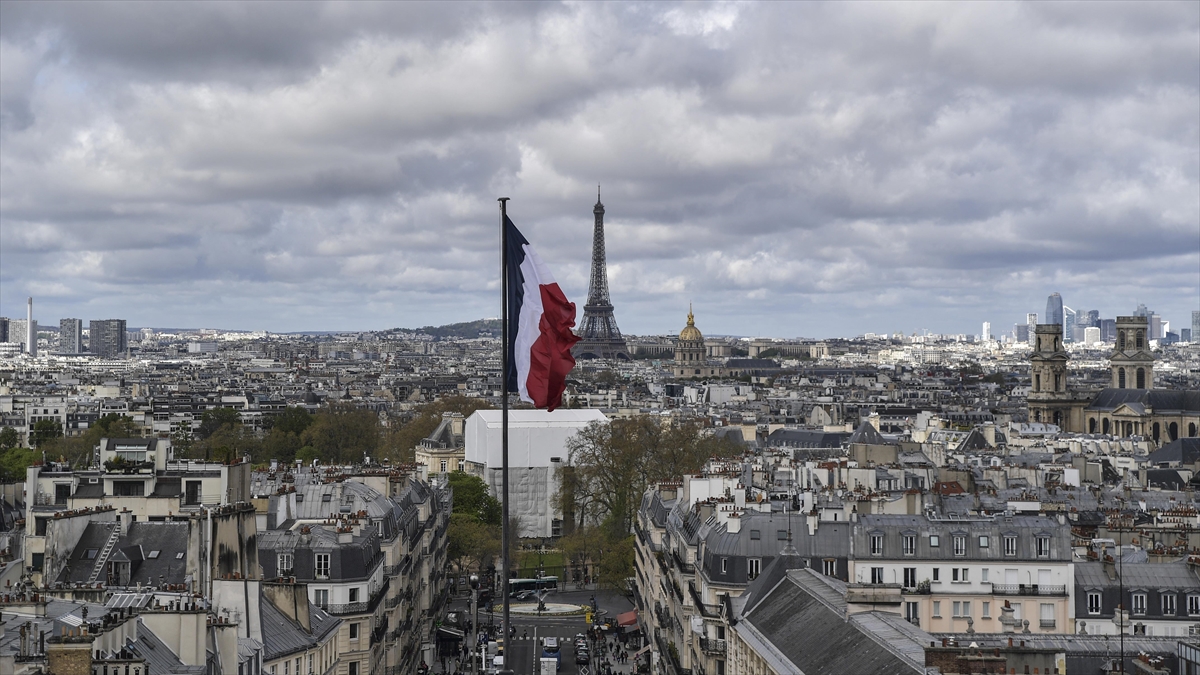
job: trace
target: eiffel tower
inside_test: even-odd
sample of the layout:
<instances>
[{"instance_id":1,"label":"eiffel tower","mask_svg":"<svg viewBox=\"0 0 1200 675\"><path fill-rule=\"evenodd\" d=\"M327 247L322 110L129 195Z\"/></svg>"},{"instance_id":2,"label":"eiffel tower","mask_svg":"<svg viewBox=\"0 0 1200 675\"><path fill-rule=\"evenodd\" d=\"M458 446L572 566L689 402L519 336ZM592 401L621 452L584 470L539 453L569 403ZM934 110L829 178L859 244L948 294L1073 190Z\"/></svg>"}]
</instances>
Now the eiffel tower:
<instances>
[{"instance_id":1,"label":"eiffel tower","mask_svg":"<svg viewBox=\"0 0 1200 675\"><path fill-rule=\"evenodd\" d=\"M630 359L627 346L616 323L610 298L607 278L605 245L603 221L605 210L601 202L598 187L597 202L593 210L595 219L588 299L578 333L581 339L572 349L574 357L584 359Z\"/></svg>"}]
</instances>

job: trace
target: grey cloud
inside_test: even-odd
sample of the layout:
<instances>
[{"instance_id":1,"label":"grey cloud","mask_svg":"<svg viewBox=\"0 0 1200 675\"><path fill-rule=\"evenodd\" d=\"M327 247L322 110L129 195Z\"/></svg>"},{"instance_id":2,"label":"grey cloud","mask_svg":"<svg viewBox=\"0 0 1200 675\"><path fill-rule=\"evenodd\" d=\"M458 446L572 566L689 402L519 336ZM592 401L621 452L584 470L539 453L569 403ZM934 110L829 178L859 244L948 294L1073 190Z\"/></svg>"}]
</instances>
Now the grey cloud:
<instances>
[{"instance_id":1,"label":"grey cloud","mask_svg":"<svg viewBox=\"0 0 1200 675\"><path fill-rule=\"evenodd\" d=\"M47 312L127 314L133 324L224 325L284 329L414 325L495 315L496 195L511 196L513 217L549 260L569 296L581 302L586 291L594 184L604 183L613 292L621 325L629 332L674 331L679 308L695 300L707 331L810 335L919 329L970 331L984 318L999 326L1039 305L1050 290L1112 315L1144 300L1176 320L1199 303L1195 270L1200 268L1200 9L1193 3L1057 5L1053 4L343 3L1 4L0 13L0 301L10 307L35 286L45 291Z\"/></svg>"}]
</instances>

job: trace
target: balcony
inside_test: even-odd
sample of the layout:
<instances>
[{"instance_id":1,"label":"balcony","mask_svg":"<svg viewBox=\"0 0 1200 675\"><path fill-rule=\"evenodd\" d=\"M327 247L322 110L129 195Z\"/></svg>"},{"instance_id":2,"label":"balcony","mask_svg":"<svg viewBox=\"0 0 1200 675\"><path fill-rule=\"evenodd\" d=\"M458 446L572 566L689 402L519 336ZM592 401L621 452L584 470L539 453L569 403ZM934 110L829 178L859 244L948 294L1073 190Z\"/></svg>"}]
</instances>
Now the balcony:
<instances>
[{"instance_id":1,"label":"balcony","mask_svg":"<svg viewBox=\"0 0 1200 675\"><path fill-rule=\"evenodd\" d=\"M1056 626L1056 619L1041 619L1039 622L1039 626L1042 628L1054 629Z\"/></svg>"},{"instance_id":2,"label":"balcony","mask_svg":"<svg viewBox=\"0 0 1200 675\"><path fill-rule=\"evenodd\" d=\"M724 655L727 650L727 645L726 640L720 639L700 638L700 645L703 652L709 655Z\"/></svg>"},{"instance_id":3,"label":"balcony","mask_svg":"<svg viewBox=\"0 0 1200 675\"><path fill-rule=\"evenodd\" d=\"M1048 585L1002 584L992 584L992 594L1002 596L1066 596L1068 588L1064 585Z\"/></svg>"},{"instance_id":4,"label":"balcony","mask_svg":"<svg viewBox=\"0 0 1200 675\"><path fill-rule=\"evenodd\" d=\"M372 612L377 608L379 604L387 594L390 582L386 577L384 582L376 591L369 601L337 604L330 604L324 607L325 611L333 615L351 615Z\"/></svg>"}]
</instances>

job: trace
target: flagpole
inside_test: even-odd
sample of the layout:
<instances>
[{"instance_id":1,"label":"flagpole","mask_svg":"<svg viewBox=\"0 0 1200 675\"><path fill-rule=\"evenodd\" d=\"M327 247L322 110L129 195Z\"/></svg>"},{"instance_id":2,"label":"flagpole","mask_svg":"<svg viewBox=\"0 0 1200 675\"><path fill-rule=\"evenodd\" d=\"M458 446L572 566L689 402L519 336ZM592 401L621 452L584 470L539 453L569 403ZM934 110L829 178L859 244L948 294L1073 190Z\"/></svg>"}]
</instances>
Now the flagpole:
<instances>
[{"instance_id":1,"label":"flagpole","mask_svg":"<svg viewBox=\"0 0 1200 675\"><path fill-rule=\"evenodd\" d=\"M505 225L507 197L498 198L500 206L500 226L502 311L501 315L502 329L502 525L502 581L501 585L503 609L502 629L505 647L503 655L503 673L511 674L509 655L513 648L510 632L510 593L509 584L510 554L509 495L509 362L508 291L508 262L507 229Z\"/></svg>"}]
</instances>

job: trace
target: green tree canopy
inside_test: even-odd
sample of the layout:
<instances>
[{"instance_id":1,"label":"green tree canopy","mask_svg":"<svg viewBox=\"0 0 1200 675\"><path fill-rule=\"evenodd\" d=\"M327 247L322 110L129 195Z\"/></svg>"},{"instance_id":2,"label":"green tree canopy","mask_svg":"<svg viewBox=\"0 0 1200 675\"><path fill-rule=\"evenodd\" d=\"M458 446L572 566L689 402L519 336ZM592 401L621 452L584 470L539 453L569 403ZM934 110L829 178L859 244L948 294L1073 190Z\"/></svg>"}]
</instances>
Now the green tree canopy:
<instances>
[{"instance_id":1,"label":"green tree canopy","mask_svg":"<svg viewBox=\"0 0 1200 675\"><path fill-rule=\"evenodd\" d=\"M62 437L63 433L61 425L54 421L48 419L44 419L36 422L30 432L30 445L34 447L41 447L50 440Z\"/></svg>"},{"instance_id":2,"label":"green tree canopy","mask_svg":"<svg viewBox=\"0 0 1200 675\"><path fill-rule=\"evenodd\" d=\"M10 427L5 427L0 430L0 451L7 450L16 447L20 441L19 435L16 430Z\"/></svg>"},{"instance_id":3,"label":"green tree canopy","mask_svg":"<svg viewBox=\"0 0 1200 675\"><path fill-rule=\"evenodd\" d=\"M708 434L696 423L674 423L647 416L640 416L604 422L593 422L567 441L572 476L563 471L559 496L562 512L574 514L579 528L588 523L609 525L613 537L622 538L630 532L642 495L651 483L697 472L712 457L724 458L740 454L742 448L734 442Z\"/></svg>"},{"instance_id":4,"label":"green tree canopy","mask_svg":"<svg viewBox=\"0 0 1200 675\"><path fill-rule=\"evenodd\" d=\"M488 409L492 407L486 400L456 395L441 398L418 407L407 421L394 426L385 439L385 455L396 461L410 463L415 460L414 451L422 439L427 437L438 427L444 412L456 412L468 417L478 409Z\"/></svg>"},{"instance_id":5,"label":"green tree canopy","mask_svg":"<svg viewBox=\"0 0 1200 675\"><path fill-rule=\"evenodd\" d=\"M381 426L376 412L348 404L339 404L314 414L312 423L300 436L304 444L314 447L324 461L338 463L351 463L362 462L365 456L375 454L381 440Z\"/></svg>"},{"instance_id":6,"label":"green tree canopy","mask_svg":"<svg viewBox=\"0 0 1200 675\"><path fill-rule=\"evenodd\" d=\"M498 526L501 522L502 514L501 504L496 498L489 494L487 484L480 478L461 471L448 473L449 485L453 491L453 513L458 514L468 515L485 524Z\"/></svg>"},{"instance_id":7,"label":"green tree canopy","mask_svg":"<svg viewBox=\"0 0 1200 675\"><path fill-rule=\"evenodd\" d=\"M196 431L197 436L202 440L207 439L219 430L225 427L232 427L240 424L240 418L236 409L225 407L209 409L203 414L200 426Z\"/></svg>"},{"instance_id":8,"label":"green tree canopy","mask_svg":"<svg viewBox=\"0 0 1200 675\"><path fill-rule=\"evenodd\" d=\"M273 430L277 430L286 433L292 433L298 436L304 432L313 422L313 416L306 409L301 407L289 406L285 410L275 417L271 426Z\"/></svg>"}]
</instances>

